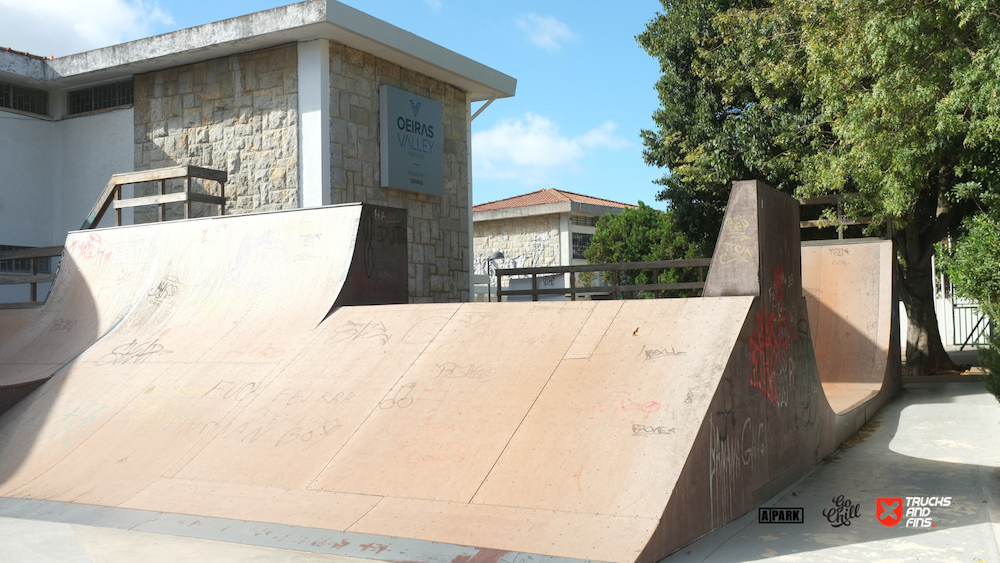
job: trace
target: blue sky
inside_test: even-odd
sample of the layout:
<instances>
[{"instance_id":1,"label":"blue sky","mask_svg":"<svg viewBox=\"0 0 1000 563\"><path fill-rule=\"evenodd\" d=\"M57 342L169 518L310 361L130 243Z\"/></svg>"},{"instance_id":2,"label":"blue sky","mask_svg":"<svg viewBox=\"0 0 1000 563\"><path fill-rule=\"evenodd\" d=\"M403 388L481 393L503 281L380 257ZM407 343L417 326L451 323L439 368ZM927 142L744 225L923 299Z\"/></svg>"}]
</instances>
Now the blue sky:
<instances>
[{"instance_id":1,"label":"blue sky","mask_svg":"<svg viewBox=\"0 0 1000 563\"><path fill-rule=\"evenodd\" d=\"M346 0L342 2L518 79L516 97L495 101L473 124L474 203L482 203L544 188L556 188L629 203L643 202L663 209L664 203L655 202L657 186L651 182L665 172L648 166L642 160L641 129L653 127L651 116L658 104L654 85L659 75L658 64L638 46L634 38L662 7L658 0L627 0L622 2L520 1L497 3L450 0ZM0 45L41 55L64 55L263 10L289 3L280 1L108 0L35 0L0 0Z\"/></svg>"}]
</instances>

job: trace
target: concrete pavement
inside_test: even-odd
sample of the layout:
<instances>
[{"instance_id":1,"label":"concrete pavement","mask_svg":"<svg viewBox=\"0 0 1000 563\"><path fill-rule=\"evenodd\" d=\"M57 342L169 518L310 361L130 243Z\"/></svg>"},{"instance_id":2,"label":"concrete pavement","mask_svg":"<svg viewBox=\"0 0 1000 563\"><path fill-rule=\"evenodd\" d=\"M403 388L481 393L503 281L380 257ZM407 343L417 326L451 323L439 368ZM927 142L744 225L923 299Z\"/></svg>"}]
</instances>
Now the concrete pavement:
<instances>
[{"instance_id":1,"label":"concrete pavement","mask_svg":"<svg viewBox=\"0 0 1000 563\"><path fill-rule=\"evenodd\" d=\"M1000 562L1000 447L996 438L1000 427L1000 405L980 382L924 382L909 379L902 391L875 416L860 434L801 479L768 501L766 507L804 507L804 524L759 523L757 509L667 557L662 563L694 562L793 561L797 562L864 561L907 562L911 561ZM951 506L930 508L930 528L905 527L907 519L890 528L876 520L876 497L919 497L951 497ZM842 497L860 508L848 524L837 526L834 498ZM831 523L823 511L835 518Z\"/></svg>"}]
</instances>

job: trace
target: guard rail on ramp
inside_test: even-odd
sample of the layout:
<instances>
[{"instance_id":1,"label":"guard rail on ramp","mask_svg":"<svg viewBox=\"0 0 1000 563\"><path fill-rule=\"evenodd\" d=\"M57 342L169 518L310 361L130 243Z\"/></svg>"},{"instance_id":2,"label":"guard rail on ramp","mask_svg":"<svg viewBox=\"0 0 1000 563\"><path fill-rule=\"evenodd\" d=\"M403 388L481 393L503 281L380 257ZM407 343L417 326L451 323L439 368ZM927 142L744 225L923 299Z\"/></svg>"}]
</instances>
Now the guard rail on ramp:
<instances>
[{"instance_id":1,"label":"guard rail on ramp","mask_svg":"<svg viewBox=\"0 0 1000 563\"><path fill-rule=\"evenodd\" d=\"M317 262L286 260L280 270L268 256L287 228L323 210L228 218L226 230L212 233L214 259L185 262L183 250L198 240L196 221L174 223L179 243L161 245L162 274L189 280L167 299L145 294L118 326L0 418L0 496L195 516L259 522L260 534L277 525L340 531L344 539L319 546L331 553L347 553L350 533L379 538L359 556L392 561L415 560L397 538L482 547L481 556L508 561L513 553L613 562L654 561L746 512L794 480L837 446L837 417L825 398L816 366L800 276L797 202L751 181L735 186L704 298L643 301L362 306L336 308L322 323L359 245L338 242L316 249ZM249 268L242 274L216 266L236 263ZM315 274L329 273L317 289Z\"/></svg>"}]
</instances>

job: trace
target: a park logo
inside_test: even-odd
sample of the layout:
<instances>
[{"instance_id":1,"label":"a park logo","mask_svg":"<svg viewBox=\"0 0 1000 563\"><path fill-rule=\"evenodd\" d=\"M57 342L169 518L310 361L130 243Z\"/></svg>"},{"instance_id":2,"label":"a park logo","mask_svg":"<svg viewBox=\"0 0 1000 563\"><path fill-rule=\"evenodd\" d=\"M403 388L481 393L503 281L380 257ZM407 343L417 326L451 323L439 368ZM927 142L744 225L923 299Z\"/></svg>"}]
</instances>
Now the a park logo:
<instances>
[{"instance_id":1,"label":"a park logo","mask_svg":"<svg viewBox=\"0 0 1000 563\"><path fill-rule=\"evenodd\" d=\"M883 525L889 527L897 525L902 518L903 510L903 501L902 497L878 497L876 500L876 515L879 522Z\"/></svg>"},{"instance_id":2,"label":"a park logo","mask_svg":"<svg viewBox=\"0 0 1000 563\"><path fill-rule=\"evenodd\" d=\"M804 508L759 508L758 519L759 523L804 523Z\"/></svg>"},{"instance_id":3,"label":"a park logo","mask_svg":"<svg viewBox=\"0 0 1000 563\"><path fill-rule=\"evenodd\" d=\"M411 99L410 101L409 99L410 106L414 116L416 118L419 111L421 106L421 102L417 101L415 101Z\"/></svg>"}]
</instances>

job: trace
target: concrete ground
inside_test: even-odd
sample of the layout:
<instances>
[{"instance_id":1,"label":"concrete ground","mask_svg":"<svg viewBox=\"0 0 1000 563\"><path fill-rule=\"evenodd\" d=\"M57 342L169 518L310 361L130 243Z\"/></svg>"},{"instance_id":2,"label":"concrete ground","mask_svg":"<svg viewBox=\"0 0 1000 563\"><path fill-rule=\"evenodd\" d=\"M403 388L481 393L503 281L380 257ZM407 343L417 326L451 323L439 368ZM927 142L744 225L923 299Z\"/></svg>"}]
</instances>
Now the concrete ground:
<instances>
[{"instance_id":1,"label":"concrete ground","mask_svg":"<svg viewBox=\"0 0 1000 563\"><path fill-rule=\"evenodd\" d=\"M967 376L952 376L950 382L907 379L904 388L858 435L796 483L764 504L768 507L804 508L804 524L759 523L757 510L717 530L665 559L662 563L711 561L721 563L766 560L797 562L860 561L908 562L913 561L981 562L1000 563L1000 409L1000 403L978 382ZM907 519L892 527L883 526L876 518L876 497L951 497L950 507L930 508L931 528L905 527ZM856 516L843 523L837 521L834 500L840 497L858 507Z\"/></svg>"}]
</instances>

